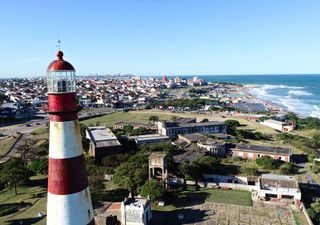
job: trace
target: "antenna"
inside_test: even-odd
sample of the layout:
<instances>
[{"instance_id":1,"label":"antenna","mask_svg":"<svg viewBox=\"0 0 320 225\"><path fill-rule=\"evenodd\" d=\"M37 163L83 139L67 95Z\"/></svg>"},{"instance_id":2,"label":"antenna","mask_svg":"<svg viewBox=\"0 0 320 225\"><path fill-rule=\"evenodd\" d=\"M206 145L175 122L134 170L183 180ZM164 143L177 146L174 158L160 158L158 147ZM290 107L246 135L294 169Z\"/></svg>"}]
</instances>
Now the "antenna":
<instances>
[{"instance_id":1,"label":"antenna","mask_svg":"<svg viewBox=\"0 0 320 225\"><path fill-rule=\"evenodd\" d=\"M58 34L58 44L56 46L60 52L61 49L60 48L61 40L60 42L59 32Z\"/></svg>"}]
</instances>

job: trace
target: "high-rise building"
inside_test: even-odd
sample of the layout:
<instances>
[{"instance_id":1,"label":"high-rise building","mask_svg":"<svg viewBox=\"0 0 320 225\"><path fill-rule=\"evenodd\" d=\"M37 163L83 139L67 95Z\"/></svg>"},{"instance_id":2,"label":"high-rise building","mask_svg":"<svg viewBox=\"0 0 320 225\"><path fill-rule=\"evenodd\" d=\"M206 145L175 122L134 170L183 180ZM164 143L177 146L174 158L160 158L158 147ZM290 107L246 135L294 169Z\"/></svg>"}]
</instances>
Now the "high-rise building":
<instances>
[{"instance_id":1,"label":"high-rise building","mask_svg":"<svg viewBox=\"0 0 320 225\"><path fill-rule=\"evenodd\" d=\"M79 109L76 98L76 86L75 69L71 64L64 60L62 51L58 51L57 55L58 59L49 64L47 71L47 81L50 122L49 151L48 188L47 213L47 225L90 225L94 224L94 216L85 165L85 163L78 119L78 113Z\"/></svg>"}]
</instances>

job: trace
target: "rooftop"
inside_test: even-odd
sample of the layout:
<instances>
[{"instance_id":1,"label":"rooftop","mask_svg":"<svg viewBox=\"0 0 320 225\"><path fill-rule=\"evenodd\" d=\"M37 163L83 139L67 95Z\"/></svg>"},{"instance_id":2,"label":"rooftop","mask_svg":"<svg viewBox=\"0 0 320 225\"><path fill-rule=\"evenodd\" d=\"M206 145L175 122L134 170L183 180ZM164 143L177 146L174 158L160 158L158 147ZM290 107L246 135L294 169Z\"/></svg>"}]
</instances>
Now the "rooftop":
<instances>
[{"instance_id":1,"label":"rooftop","mask_svg":"<svg viewBox=\"0 0 320 225\"><path fill-rule=\"evenodd\" d=\"M131 136L128 138L133 139L134 139L138 141L138 142L141 141L146 141L150 140L159 139L169 140L170 138L168 136L159 134L148 134L146 135Z\"/></svg>"},{"instance_id":2,"label":"rooftop","mask_svg":"<svg viewBox=\"0 0 320 225\"><path fill-rule=\"evenodd\" d=\"M167 123L167 127L170 128L178 128L176 127L186 128L199 127L219 125L224 125L224 123L223 122L215 121L210 121L210 122L194 123L186 123L182 124L178 123Z\"/></svg>"},{"instance_id":3,"label":"rooftop","mask_svg":"<svg viewBox=\"0 0 320 225\"><path fill-rule=\"evenodd\" d=\"M267 122L279 125L283 125L287 124L284 122L271 119L267 119L269 120L265 120L264 122Z\"/></svg>"},{"instance_id":4,"label":"rooftop","mask_svg":"<svg viewBox=\"0 0 320 225\"><path fill-rule=\"evenodd\" d=\"M186 134L180 135L183 137L187 139L192 142L203 141L207 139L205 136L199 133L194 133L190 134Z\"/></svg>"},{"instance_id":5,"label":"rooftop","mask_svg":"<svg viewBox=\"0 0 320 225\"><path fill-rule=\"evenodd\" d=\"M292 176L288 176L269 174L262 174L262 175L260 178L260 185L261 189L287 188L290 189L299 189L298 183L297 183L296 179Z\"/></svg>"},{"instance_id":6,"label":"rooftop","mask_svg":"<svg viewBox=\"0 0 320 225\"><path fill-rule=\"evenodd\" d=\"M93 127L88 127L87 130L87 138L94 142L104 141L117 140L117 138L112 132L109 128L107 128L104 126L97 126Z\"/></svg>"},{"instance_id":7,"label":"rooftop","mask_svg":"<svg viewBox=\"0 0 320 225\"><path fill-rule=\"evenodd\" d=\"M237 144L235 148L236 149L243 151L254 152L268 153L281 154L290 155L292 154L292 150L288 148L278 147L265 146L249 145L245 145Z\"/></svg>"},{"instance_id":8,"label":"rooftop","mask_svg":"<svg viewBox=\"0 0 320 225\"><path fill-rule=\"evenodd\" d=\"M136 198L131 198L125 199L124 203L125 205L138 206L136 207L146 206L149 201L148 199L139 197L134 197Z\"/></svg>"}]
</instances>

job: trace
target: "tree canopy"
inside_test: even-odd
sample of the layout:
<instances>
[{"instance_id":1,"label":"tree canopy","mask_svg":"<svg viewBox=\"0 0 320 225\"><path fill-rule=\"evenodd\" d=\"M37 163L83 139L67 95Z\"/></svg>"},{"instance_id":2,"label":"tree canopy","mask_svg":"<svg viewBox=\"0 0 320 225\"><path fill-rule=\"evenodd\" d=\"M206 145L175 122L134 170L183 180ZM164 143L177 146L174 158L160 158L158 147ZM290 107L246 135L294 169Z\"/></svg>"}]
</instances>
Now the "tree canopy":
<instances>
[{"instance_id":1,"label":"tree canopy","mask_svg":"<svg viewBox=\"0 0 320 225\"><path fill-rule=\"evenodd\" d=\"M151 179L153 180L148 180L144 185L139 188L139 193L144 197L148 197L149 195L150 200L153 202L160 199L164 194L165 192L165 190L163 182L160 181L160 182L155 179Z\"/></svg>"},{"instance_id":2,"label":"tree canopy","mask_svg":"<svg viewBox=\"0 0 320 225\"><path fill-rule=\"evenodd\" d=\"M26 183L31 175L30 171L25 167L21 159L17 158L12 158L3 164L1 169L0 172L0 181L5 184L5 186L14 188L14 193L17 194L17 186Z\"/></svg>"}]
</instances>

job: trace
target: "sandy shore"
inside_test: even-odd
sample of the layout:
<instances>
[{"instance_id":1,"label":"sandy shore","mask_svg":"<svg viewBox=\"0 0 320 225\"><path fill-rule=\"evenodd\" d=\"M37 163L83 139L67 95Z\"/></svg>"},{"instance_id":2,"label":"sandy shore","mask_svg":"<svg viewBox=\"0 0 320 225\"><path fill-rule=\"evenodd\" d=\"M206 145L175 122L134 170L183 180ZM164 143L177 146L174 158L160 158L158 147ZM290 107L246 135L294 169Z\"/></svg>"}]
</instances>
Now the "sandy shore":
<instances>
[{"instance_id":1,"label":"sandy shore","mask_svg":"<svg viewBox=\"0 0 320 225\"><path fill-rule=\"evenodd\" d=\"M247 97L253 101L251 102L263 104L265 107L271 111L277 111L281 113L287 113L289 112L285 107L270 101L259 98L256 96L250 93L250 88L254 88L256 86L252 85L244 85L240 88L243 93L246 94Z\"/></svg>"}]
</instances>

